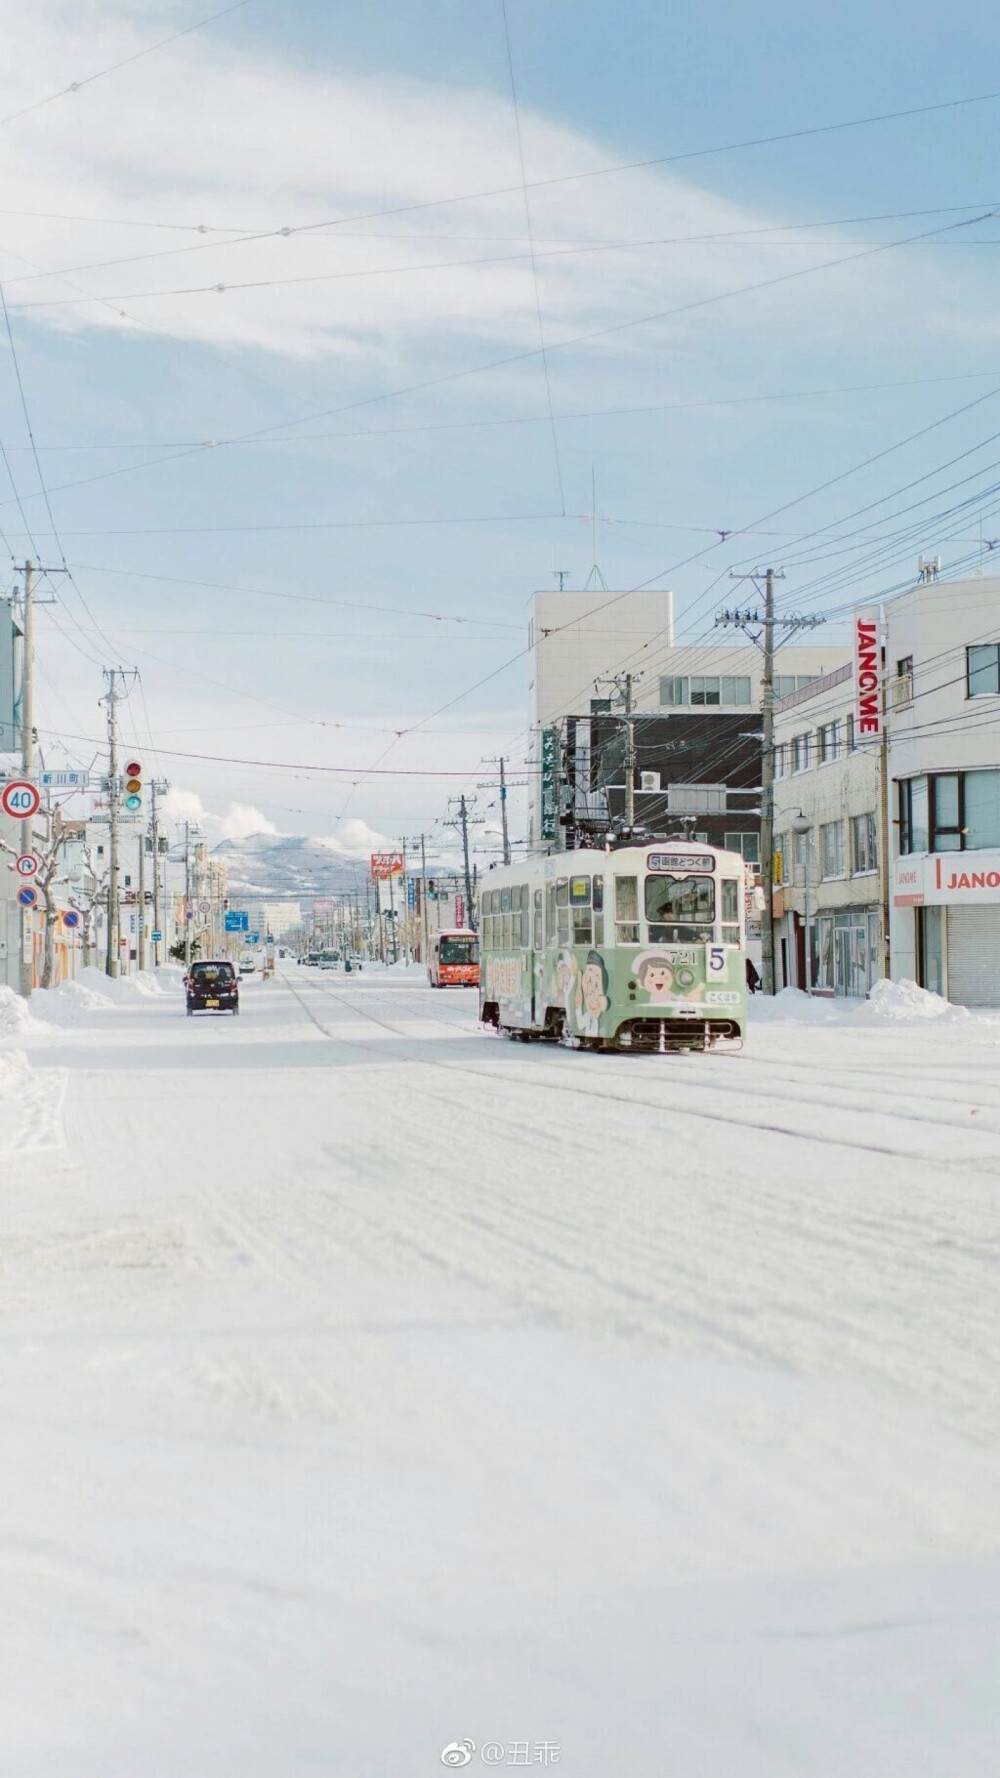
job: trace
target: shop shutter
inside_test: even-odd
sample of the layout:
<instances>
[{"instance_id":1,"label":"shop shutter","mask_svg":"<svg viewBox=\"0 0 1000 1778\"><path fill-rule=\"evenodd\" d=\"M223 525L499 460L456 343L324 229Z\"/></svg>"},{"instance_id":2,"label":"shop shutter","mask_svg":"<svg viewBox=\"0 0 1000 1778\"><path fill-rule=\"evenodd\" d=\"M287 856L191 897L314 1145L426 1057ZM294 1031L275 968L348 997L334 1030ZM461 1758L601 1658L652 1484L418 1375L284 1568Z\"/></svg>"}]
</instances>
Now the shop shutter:
<instances>
[{"instance_id":1,"label":"shop shutter","mask_svg":"<svg viewBox=\"0 0 1000 1778\"><path fill-rule=\"evenodd\" d=\"M951 1002L972 1006L1000 1007L1000 906L975 905L966 907L949 907L947 911L947 941L948 995Z\"/></svg>"}]
</instances>

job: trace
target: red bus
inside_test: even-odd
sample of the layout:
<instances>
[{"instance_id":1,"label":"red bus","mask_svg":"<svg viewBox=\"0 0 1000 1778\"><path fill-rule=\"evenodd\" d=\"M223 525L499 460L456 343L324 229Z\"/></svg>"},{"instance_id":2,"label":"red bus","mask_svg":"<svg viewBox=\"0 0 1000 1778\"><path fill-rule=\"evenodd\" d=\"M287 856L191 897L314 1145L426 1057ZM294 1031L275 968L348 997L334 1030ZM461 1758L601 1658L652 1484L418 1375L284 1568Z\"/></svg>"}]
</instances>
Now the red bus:
<instances>
[{"instance_id":1,"label":"red bus","mask_svg":"<svg viewBox=\"0 0 1000 1778\"><path fill-rule=\"evenodd\" d=\"M479 987L479 942L476 934L466 929L453 929L435 932L429 935L427 967L429 985L435 988L456 985L467 987Z\"/></svg>"}]
</instances>

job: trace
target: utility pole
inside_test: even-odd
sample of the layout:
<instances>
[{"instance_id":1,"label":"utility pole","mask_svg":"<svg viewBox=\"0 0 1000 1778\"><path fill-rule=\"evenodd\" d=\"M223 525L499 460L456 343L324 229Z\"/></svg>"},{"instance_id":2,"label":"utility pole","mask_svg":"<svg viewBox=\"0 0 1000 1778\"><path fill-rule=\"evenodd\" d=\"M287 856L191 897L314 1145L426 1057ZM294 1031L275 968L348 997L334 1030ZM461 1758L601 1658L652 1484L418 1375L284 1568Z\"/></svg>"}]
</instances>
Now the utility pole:
<instances>
[{"instance_id":1,"label":"utility pole","mask_svg":"<svg viewBox=\"0 0 1000 1778\"><path fill-rule=\"evenodd\" d=\"M505 777L505 758L501 755L499 759L501 813L502 831L502 859L505 866L511 865L511 858L509 836L507 802L507 787Z\"/></svg>"},{"instance_id":2,"label":"utility pole","mask_svg":"<svg viewBox=\"0 0 1000 1778\"><path fill-rule=\"evenodd\" d=\"M22 769L24 778L31 782L34 766L34 629L33 564L27 559L24 565L23 626L23 675L21 703L22 749ZM21 908L20 993L27 1000L33 988L33 929L31 908ZM21 852L26 853L33 851L32 818L21 823Z\"/></svg>"},{"instance_id":3,"label":"utility pole","mask_svg":"<svg viewBox=\"0 0 1000 1778\"><path fill-rule=\"evenodd\" d=\"M427 897L427 878L425 837L422 832L420 836L421 869L421 961L426 967L428 952L428 920Z\"/></svg>"},{"instance_id":4,"label":"utility pole","mask_svg":"<svg viewBox=\"0 0 1000 1778\"><path fill-rule=\"evenodd\" d=\"M773 689L776 628L785 631L785 642L796 630L815 627L826 620L820 614L775 616L774 581L784 578L784 571L768 567L764 574L764 616L754 609L724 611L716 617L716 626L740 629L763 653L762 695L761 852L761 885L765 904L762 913L762 987L765 994L773 995L775 991L773 909L774 749L774 704ZM760 570L748 575L730 574L733 579L748 579L759 585ZM806 943L808 957L809 935L807 930Z\"/></svg>"},{"instance_id":5,"label":"utility pole","mask_svg":"<svg viewBox=\"0 0 1000 1778\"><path fill-rule=\"evenodd\" d=\"M466 915L470 929L474 929L473 910L473 897L471 877L468 831L468 811L464 792L459 800L459 819L462 837L465 888L466 892Z\"/></svg>"},{"instance_id":6,"label":"utility pole","mask_svg":"<svg viewBox=\"0 0 1000 1778\"><path fill-rule=\"evenodd\" d=\"M136 908L137 972L142 972L146 966L145 943L146 924L145 915L145 834L140 830L138 837L138 887Z\"/></svg>"},{"instance_id":7,"label":"utility pole","mask_svg":"<svg viewBox=\"0 0 1000 1778\"><path fill-rule=\"evenodd\" d=\"M184 896L185 946L185 969L189 971L191 960L191 926L192 928L190 853L190 822L185 820L185 841L184 864L185 879Z\"/></svg>"},{"instance_id":8,"label":"utility pole","mask_svg":"<svg viewBox=\"0 0 1000 1778\"><path fill-rule=\"evenodd\" d=\"M159 846L159 824L157 798L161 787L154 779L151 784L151 837L153 884L153 934L162 932L160 921L161 917ZM154 939L153 948L153 957L154 969L161 966L161 939Z\"/></svg>"},{"instance_id":9,"label":"utility pole","mask_svg":"<svg viewBox=\"0 0 1000 1778\"><path fill-rule=\"evenodd\" d=\"M104 668L104 676L108 683L109 797L109 860L106 959L106 972L109 977L118 977L120 970L120 892L118 752L117 717L118 668Z\"/></svg>"}]
</instances>

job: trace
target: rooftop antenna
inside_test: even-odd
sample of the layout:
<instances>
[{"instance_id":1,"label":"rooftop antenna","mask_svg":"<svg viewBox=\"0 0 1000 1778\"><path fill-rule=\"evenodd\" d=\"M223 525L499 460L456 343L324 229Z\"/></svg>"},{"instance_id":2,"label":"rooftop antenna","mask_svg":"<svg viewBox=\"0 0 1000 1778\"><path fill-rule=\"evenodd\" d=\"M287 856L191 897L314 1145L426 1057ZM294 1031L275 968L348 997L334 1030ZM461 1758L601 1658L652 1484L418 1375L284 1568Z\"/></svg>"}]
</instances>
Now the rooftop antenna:
<instances>
[{"instance_id":1,"label":"rooftop antenna","mask_svg":"<svg viewBox=\"0 0 1000 1778\"><path fill-rule=\"evenodd\" d=\"M565 581L570 571L561 569L553 571L553 576L558 579L560 592L564 591Z\"/></svg>"},{"instance_id":2,"label":"rooftop antenna","mask_svg":"<svg viewBox=\"0 0 1000 1778\"><path fill-rule=\"evenodd\" d=\"M596 473L595 468L592 464L592 493L591 497L592 513L593 566L584 587L585 591L590 590L592 583L595 588L599 585L603 590L607 591L607 584L598 564L598 536L597 529L598 523L596 489Z\"/></svg>"}]
</instances>

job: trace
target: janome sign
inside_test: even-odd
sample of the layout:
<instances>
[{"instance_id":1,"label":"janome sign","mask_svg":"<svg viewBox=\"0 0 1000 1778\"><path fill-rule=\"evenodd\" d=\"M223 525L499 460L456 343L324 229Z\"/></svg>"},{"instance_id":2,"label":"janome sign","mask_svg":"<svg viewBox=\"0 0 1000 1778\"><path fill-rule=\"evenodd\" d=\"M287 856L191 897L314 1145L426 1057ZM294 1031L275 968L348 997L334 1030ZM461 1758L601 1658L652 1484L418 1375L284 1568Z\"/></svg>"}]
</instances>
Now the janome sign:
<instances>
[{"instance_id":1,"label":"janome sign","mask_svg":"<svg viewBox=\"0 0 1000 1778\"><path fill-rule=\"evenodd\" d=\"M894 870L893 898L895 906L985 904L1000 904L1000 852L967 851L958 853L901 857L896 860Z\"/></svg>"},{"instance_id":2,"label":"janome sign","mask_svg":"<svg viewBox=\"0 0 1000 1778\"><path fill-rule=\"evenodd\" d=\"M855 611L853 618L853 674L855 701L855 724L859 737L880 737L882 728L879 619L876 610Z\"/></svg>"}]
</instances>

